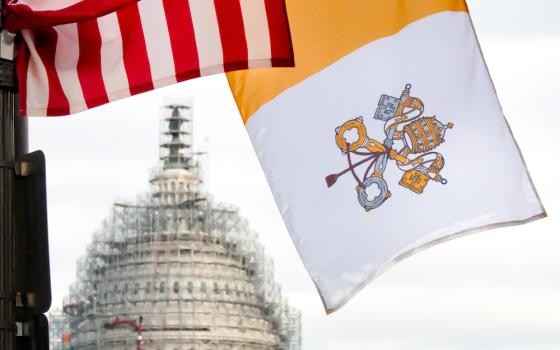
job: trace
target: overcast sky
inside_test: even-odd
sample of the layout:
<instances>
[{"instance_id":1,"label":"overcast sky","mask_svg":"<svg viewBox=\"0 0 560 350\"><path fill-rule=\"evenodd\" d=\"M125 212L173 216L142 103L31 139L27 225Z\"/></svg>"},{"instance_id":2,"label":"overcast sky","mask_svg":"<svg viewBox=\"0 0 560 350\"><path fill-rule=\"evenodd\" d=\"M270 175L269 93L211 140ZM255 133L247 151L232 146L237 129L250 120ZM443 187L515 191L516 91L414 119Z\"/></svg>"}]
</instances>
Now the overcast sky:
<instances>
[{"instance_id":1,"label":"overcast sky","mask_svg":"<svg viewBox=\"0 0 560 350\"><path fill-rule=\"evenodd\" d=\"M437 246L404 261L373 282L344 308L330 316L325 316L321 302L291 243L228 89L224 76L220 75L183 83L105 106L70 117L45 119L33 118L30 122L31 149L42 149L47 156L51 266L54 305L58 306L75 274L75 262L117 198L131 199L147 189L148 168L156 164L158 155L158 109L165 95L189 95L195 99L195 142L210 152L210 190L217 199L236 204L259 233L267 251L275 260L277 277L290 301L303 312L304 350L423 349L545 350L560 349L560 168L557 162L560 145L560 23L560 0L470 0L469 5L487 61L506 115L523 152L537 188L550 217L525 226L488 231ZM484 176L485 169L477 169L473 176Z\"/></svg>"}]
</instances>

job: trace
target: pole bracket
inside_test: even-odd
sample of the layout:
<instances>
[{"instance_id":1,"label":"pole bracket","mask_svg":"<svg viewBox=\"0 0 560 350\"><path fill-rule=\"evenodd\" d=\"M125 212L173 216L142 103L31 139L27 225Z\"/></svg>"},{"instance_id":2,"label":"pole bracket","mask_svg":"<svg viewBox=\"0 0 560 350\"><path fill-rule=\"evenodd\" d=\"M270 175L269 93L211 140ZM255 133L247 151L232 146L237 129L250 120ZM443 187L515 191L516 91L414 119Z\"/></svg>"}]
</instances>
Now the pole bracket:
<instances>
[{"instance_id":1,"label":"pole bracket","mask_svg":"<svg viewBox=\"0 0 560 350\"><path fill-rule=\"evenodd\" d=\"M13 161L11 161L0 159L0 168L6 168L15 169L16 163Z\"/></svg>"},{"instance_id":2,"label":"pole bracket","mask_svg":"<svg viewBox=\"0 0 560 350\"><path fill-rule=\"evenodd\" d=\"M30 162L20 161L10 161L2 159L0 159L0 169L3 168L14 169L15 173L15 175L24 177L29 176L33 174L34 166Z\"/></svg>"},{"instance_id":3,"label":"pole bracket","mask_svg":"<svg viewBox=\"0 0 560 350\"><path fill-rule=\"evenodd\" d=\"M31 322L16 322L16 337L30 337L32 334L32 326Z\"/></svg>"},{"instance_id":4,"label":"pole bracket","mask_svg":"<svg viewBox=\"0 0 560 350\"><path fill-rule=\"evenodd\" d=\"M15 70L15 66L13 61L7 60L0 57L0 89L17 90L17 78Z\"/></svg>"},{"instance_id":5,"label":"pole bracket","mask_svg":"<svg viewBox=\"0 0 560 350\"><path fill-rule=\"evenodd\" d=\"M2 290L0 290L0 300L15 300L15 295L12 293Z\"/></svg>"},{"instance_id":6,"label":"pole bracket","mask_svg":"<svg viewBox=\"0 0 560 350\"><path fill-rule=\"evenodd\" d=\"M3 320L0 320L0 330L4 329L10 331L15 332L17 331L17 327L15 323L8 322Z\"/></svg>"}]
</instances>

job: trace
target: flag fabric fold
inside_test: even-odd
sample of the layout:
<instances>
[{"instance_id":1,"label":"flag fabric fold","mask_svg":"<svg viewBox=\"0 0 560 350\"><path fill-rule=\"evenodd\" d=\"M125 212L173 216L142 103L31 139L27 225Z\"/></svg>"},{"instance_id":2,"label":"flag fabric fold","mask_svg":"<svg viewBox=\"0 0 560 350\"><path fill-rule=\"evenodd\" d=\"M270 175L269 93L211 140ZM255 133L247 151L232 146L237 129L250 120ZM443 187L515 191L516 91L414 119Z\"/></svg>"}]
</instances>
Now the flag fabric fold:
<instances>
[{"instance_id":1,"label":"flag fabric fold","mask_svg":"<svg viewBox=\"0 0 560 350\"><path fill-rule=\"evenodd\" d=\"M17 66L20 94L20 115L51 116L72 114L119 99L182 81L206 75L242 69L294 66L294 59L284 0L144 0L140 1L126 0L108 1L70 0L58 1L21 0L9 4L5 21L13 29L20 29L23 42L18 49Z\"/></svg>"},{"instance_id":2,"label":"flag fabric fold","mask_svg":"<svg viewBox=\"0 0 560 350\"><path fill-rule=\"evenodd\" d=\"M117 10L132 3L138 2L140 0L64 0L60 1L32 0L8 0L3 11L3 15L5 19L4 29L12 31L58 25L82 21L102 16Z\"/></svg>"},{"instance_id":3,"label":"flag fabric fold","mask_svg":"<svg viewBox=\"0 0 560 350\"><path fill-rule=\"evenodd\" d=\"M427 247L472 232L531 221L546 215L503 114L479 47L465 2L461 0L395 1L377 0L357 0L349 2L334 0L286 0L297 64L294 69L243 71L228 73L229 84L276 201L295 246L318 289L328 313L337 310L370 281L399 261Z\"/></svg>"}]
</instances>

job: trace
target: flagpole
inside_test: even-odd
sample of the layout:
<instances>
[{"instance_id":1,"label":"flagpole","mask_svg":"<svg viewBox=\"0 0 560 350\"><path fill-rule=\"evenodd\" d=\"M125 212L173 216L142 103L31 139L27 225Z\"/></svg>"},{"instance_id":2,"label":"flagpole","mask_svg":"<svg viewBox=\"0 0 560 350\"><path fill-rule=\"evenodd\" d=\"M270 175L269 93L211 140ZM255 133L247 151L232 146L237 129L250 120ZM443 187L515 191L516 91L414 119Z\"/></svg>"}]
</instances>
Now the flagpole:
<instances>
[{"instance_id":1,"label":"flagpole","mask_svg":"<svg viewBox=\"0 0 560 350\"><path fill-rule=\"evenodd\" d=\"M3 80L6 76L6 71L10 71L10 66L13 62L0 60L0 69L1 83L0 90L0 349L14 350L15 342L15 261L14 250L15 231L14 208L14 161L16 153L15 102L16 92L6 87Z\"/></svg>"},{"instance_id":2,"label":"flagpole","mask_svg":"<svg viewBox=\"0 0 560 350\"><path fill-rule=\"evenodd\" d=\"M27 152L27 121L22 118L16 118L17 110L17 88L14 61L13 36L3 30L0 34L0 349L11 350L15 349L16 344L15 293L15 206L14 183L15 171L14 162L17 155Z\"/></svg>"}]
</instances>

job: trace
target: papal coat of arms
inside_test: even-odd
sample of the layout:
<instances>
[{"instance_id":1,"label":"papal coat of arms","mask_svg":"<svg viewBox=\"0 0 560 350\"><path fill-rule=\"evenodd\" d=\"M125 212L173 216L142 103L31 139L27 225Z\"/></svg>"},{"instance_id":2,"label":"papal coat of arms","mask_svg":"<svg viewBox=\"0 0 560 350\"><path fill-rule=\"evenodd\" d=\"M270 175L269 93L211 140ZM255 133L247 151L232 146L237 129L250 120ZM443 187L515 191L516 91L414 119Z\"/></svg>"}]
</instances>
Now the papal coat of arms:
<instances>
[{"instance_id":1,"label":"papal coat of arms","mask_svg":"<svg viewBox=\"0 0 560 350\"><path fill-rule=\"evenodd\" d=\"M356 190L359 203L367 211L380 207L391 195L388 185L383 176L389 160L395 160L398 169L404 172L399 184L421 195L430 180L446 185L447 180L439 175L445 164L443 155L433 150L443 143L446 131L454 126L451 122L445 125L434 116L424 117L424 104L420 99L410 96L411 85L407 84L404 90L399 98L386 95L381 96L374 118L385 122L384 129L386 137L383 143L369 137L362 117L350 120L335 129L335 141L348 163L348 168L338 173L327 176L326 181L329 188L334 185L338 178L344 174L351 173L357 183ZM377 195L372 198L368 195L367 190L374 185L378 187ZM357 172L360 166L366 171ZM354 161L357 156L360 160Z\"/></svg>"}]
</instances>

